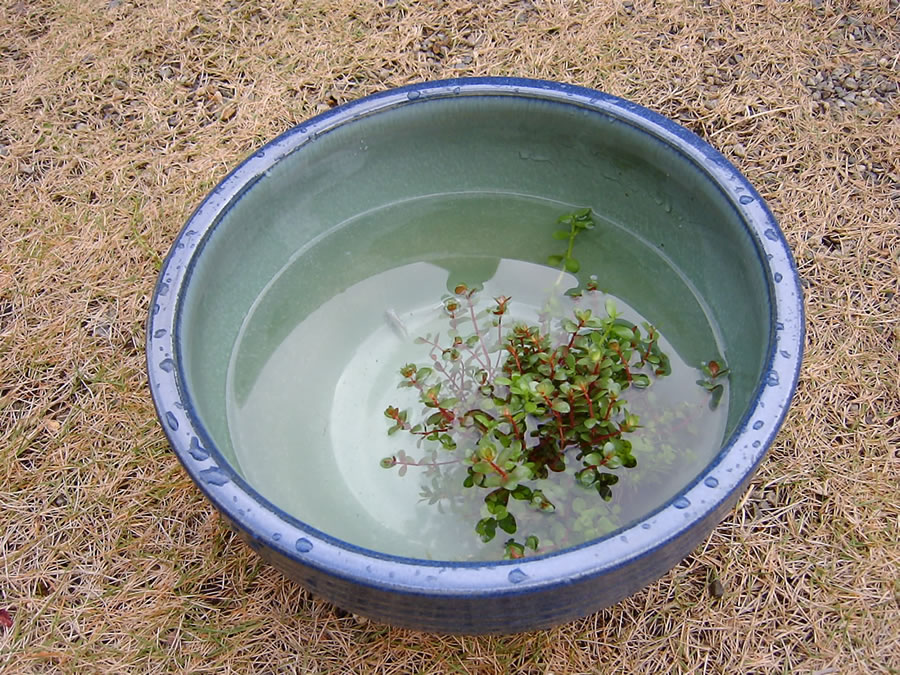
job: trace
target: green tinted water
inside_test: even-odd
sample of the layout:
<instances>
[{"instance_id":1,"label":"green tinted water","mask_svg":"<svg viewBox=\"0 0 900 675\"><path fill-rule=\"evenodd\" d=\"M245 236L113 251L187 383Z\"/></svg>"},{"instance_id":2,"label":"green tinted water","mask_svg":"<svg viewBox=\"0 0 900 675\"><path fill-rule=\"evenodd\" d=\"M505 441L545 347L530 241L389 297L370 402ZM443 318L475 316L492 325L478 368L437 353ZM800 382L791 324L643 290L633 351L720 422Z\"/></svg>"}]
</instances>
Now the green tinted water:
<instances>
[{"instance_id":1,"label":"green tinted water","mask_svg":"<svg viewBox=\"0 0 900 675\"><path fill-rule=\"evenodd\" d=\"M413 466L404 477L380 467L379 460L402 451L416 458L426 454L408 434L388 435L384 409L389 405L417 410L414 390L396 388L403 363L428 363L428 346L414 344L414 337L447 330L440 300L456 283L484 284L483 298L512 296L507 326L516 321L534 323L552 295L559 311L568 311L562 291L576 284L576 279L539 263L560 246L550 237L556 217L574 207L515 195L465 194L437 196L394 205L351 220L298 253L259 297L240 331L229 366L226 397L229 428L241 472L254 487L280 508L328 534L371 550L420 558L452 560L501 557L504 533L488 545L480 544L473 530L485 492L479 488L451 490L455 497L430 504L422 499L422 488L451 488L462 481L459 465L450 465L436 478ZM662 333L661 347L671 356L673 372L644 391L626 390L630 410L639 414L644 427L630 436L639 466L622 470L610 503L575 485L570 473L553 475L551 486L540 485L558 506L553 515L522 509L516 512L520 535L537 534L544 548L576 545L633 521L666 502L705 467L722 443L728 396L715 412L709 410L707 393L695 384L698 362L720 357L719 341L695 292L652 243L638 240L617 224L599 222L595 230L580 235L575 248L585 274L598 274L600 289L614 292L624 317L636 323L649 319Z\"/></svg>"}]
</instances>

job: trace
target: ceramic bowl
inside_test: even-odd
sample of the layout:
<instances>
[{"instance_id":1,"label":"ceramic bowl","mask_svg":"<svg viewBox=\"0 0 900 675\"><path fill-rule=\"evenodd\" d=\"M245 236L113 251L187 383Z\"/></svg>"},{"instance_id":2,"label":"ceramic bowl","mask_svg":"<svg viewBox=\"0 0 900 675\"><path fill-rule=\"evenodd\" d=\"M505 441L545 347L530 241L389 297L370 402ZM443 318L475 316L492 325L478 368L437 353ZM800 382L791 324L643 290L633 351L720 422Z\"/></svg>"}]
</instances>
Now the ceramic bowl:
<instances>
[{"instance_id":1,"label":"ceramic bowl","mask_svg":"<svg viewBox=\"0 0 900 675\"><path fill-rule=\"evenodd\" d=\"M189 475L222 515L264 559L316 594L350 611L399 626L447 633L508 633L549 627L616 603L666 573L699 544L731 509L761 461L787 413L801 361L804 321L798 278L783 235L757 191L719 152L684 128L640 106L593 90L549 82L498 77L433 82L387 91L335 108L284 133L240 164L203 201L180 232L162 267L148 320L147 361L152 395L164 433ZM311 508L309 519L290 514L282 505L292 486L261 487L253 448L238 448L228 420L229 368L242 325L252 315L259 350L271 349L296 323L299 314L312 312L332 294L402 263L482 252L540 262L534 242L499 221L470 235L398 221L396 235L340 237L346 223L361 215L429 195L512 195L536 202L587 206L654 250L696 294L718 330L731 373L726 430L720 451L649 514L597 540L555 553L512 561L453 562L406 557L338 535L325 516ZM627 279L615 290L639 306L654 306L658 321L675 329L696 319L670 299L670 272L637 258L628 263L641 280ZM277 286L283 270L312 249L326 251L305 261L308 270L274 302L259 302ZM317 424L294 429L298 449L321 432ZM609 263L602 235L583 263ZM237 380L257 377L261 355L250 354ZM317 475L314 461L310 470L326 499L334 475ZM286 423L274 413L258 415L260 429ZM329 364L327 358L311 352L303 357Z\"/></svg>"}]
</instances>

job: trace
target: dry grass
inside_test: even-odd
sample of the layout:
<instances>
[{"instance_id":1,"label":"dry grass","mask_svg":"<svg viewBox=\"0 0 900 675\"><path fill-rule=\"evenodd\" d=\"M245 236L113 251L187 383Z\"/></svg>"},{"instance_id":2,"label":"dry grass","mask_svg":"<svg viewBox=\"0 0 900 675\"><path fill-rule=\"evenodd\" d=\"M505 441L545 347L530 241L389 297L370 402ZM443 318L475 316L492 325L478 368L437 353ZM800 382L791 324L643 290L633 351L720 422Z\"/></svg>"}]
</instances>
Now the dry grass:
<instances>
[{"instance_id":1,"label":"dry grass","mask_svg":"<svg viewBox=\"0 0 900 675\"><path fill-rule=\"evenodd\" d=\"M900 96L897 92L900 18L897 0L583 2L417 1L230 0L199 10L191 2L6 0L0 12L0 474L0 607L13 621L7 628L0 612L0 669L9 672L252 671L428 673L749 672L900 673L900 458L899 280L900 276ZM426 637L345 616L280 577L235 540L181 470L156 423L145 382L142 355L143 323L160 258L194 205L249 150L324 107L409 81L475 74L536 76L592 86L636 101L681 121L729 155L769 200L796 254L808 297L808 353L793 411L748 495L701 549L657 583L618 606L551 631L500 638ZM814 82L843 68L859 72L859 105L842 105Z\"/></svg>"}]
</instances>

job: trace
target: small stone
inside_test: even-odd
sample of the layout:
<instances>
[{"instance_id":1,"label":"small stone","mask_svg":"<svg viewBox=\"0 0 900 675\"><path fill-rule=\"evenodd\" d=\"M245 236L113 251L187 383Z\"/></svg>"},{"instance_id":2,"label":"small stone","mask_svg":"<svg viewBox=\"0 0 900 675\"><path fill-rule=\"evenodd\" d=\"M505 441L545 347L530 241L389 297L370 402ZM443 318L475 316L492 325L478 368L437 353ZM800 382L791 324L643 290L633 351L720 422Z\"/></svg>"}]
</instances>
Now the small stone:
<instances>
[{"instance_id":1,"label":"small stone","mask_svg":"<svg viewBox=\"0 0 900 675\"><path fill-rule=\"evenodd\" d=\"M733 151L736 156L742 158L746 157L746 150L745 146L741 143L736 143L733 147Z\"/></svg>"},{"instance_id":2,"label":"small stone","mask_svg":"<svg viewBox=\"0 0 900 675\"><path fill-rule=\"evenodd\" d=\"M856 79L852 77L848 77L844 82L845 87L850 90L855 90L859 87Z\"/></svg>"},{"instance_id":3,"label":"small stone","mask_svg":"<svg viewBox=\"0 0 900 675\"><path fill-rule=\"evenodd\" d=\"M725 590L723 585L720 580L716 578L712 580L709 584L708 588L710 595L714 598L718 599L724 596Z\"/></svg>"}]
</instances>

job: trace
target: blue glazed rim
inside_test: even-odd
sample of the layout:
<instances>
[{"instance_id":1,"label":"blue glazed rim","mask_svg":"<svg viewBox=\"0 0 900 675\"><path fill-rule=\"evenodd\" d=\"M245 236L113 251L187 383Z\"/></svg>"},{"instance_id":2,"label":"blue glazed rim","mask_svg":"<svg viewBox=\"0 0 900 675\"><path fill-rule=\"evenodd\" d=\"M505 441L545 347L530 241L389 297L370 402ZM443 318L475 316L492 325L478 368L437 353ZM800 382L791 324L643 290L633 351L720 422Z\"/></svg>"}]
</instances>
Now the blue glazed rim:
<instances>
[{"instance_id":1,"label":"blue glazed rim","mask_svg":"<svg viewBox=\"0 0 900 675\"><path fill-rule=\"evenodd\" d=\"M542 80L483 77L426 82L382 92L342 105L288 130L241 163L215 187L190 217L171 247L160 272L147 325L146 353L150 388L157 415L172 448L194 482L227 519L250 536L254 548L266 547L300 564L352 583L389 592L451 597L488 597L543 591L600 575L649 556L702 522L729 502L733 502L758 466L782 424L794 392L802 360L804 336L804 312L799 280L789 248L774 217L754 188L725 157L689 130L637 104L592 89ZM178 340L181 302L194 262L225 211L278 161L337 126L403 106L419 105L435 99L474 96L508 96L559 102L607 116L650 134L684 156L713 182L737 210L756 246L767 275L773 330L764 373L747 413L707 469L667 503L637 523L590 543L547 555L515 561L477 562L427 561L382 554L343 542L315 529L269 503L234 470L215 447L194 408L187 389Z\"/></svg>"}]
</instances>

